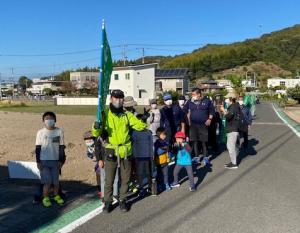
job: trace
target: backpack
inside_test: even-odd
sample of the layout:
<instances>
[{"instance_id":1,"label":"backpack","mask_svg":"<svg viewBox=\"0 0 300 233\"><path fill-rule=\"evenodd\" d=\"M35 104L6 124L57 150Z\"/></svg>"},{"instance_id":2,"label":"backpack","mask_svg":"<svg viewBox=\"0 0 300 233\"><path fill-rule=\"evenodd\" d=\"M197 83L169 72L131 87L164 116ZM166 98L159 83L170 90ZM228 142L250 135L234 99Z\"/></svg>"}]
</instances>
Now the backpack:
<instances>
[{"instance_id":1,"label":"backpack","mask_svg":"<svg viewBox=\"0 0 300 233\"><path fill-rule=\"evenodd\" d=\"M240 107L237 115L238 125L239 130L245 130L245 128L247 128L251 123L251 119L249 119L248 115L247 110L244 106L243 108Z\"/></svg>"}]
</instances>

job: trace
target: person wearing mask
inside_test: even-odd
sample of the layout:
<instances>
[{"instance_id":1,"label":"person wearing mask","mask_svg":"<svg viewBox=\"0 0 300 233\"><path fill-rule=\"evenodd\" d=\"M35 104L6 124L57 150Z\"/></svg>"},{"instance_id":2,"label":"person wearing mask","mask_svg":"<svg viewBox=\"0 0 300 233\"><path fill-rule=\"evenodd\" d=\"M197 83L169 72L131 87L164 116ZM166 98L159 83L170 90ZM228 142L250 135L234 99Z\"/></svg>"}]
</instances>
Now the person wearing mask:
<instances>
[{"instance_id":1,"label":"person wearing mask","mask_svg":"<svg viewBox=\"0 0 300 233\"><path fill-rule=\"evenodd\" d=\"M214 113L214 107L212 101L204 96L201 95L201 90L198 88L194 88L192 91L192 98L185 105L183 109L185 113L188 117L189 125L190 133L189 131L190 141L192 142L195 158L193 159L195 163L200 163L200 153L199 148L202 144L202 150L204 158L203 158L205 166L210 164L208 156L207 146L208 138L208 127L210 126Z\"/></svg>"},{"instance_id":2,"label":"person wearing mask","mask_svg":"<svg viewBox=\"0 0 300 233\"><path fill-rule=\"evenodd\" d=\"M237 169L238 167L237 162L237 158L238 150L237 143L239 132L239 125L241 114L241 110L239 104L236 100L235 98L229 98L229 105L227 111L222 105L220 108L221 111L225 116L227 122L225 130L226 130L227 136L227 147L229 154L231 162L227 164L225 164L225 168L230 169Z\"/></svg>"},{"instance_id":3,"label":"person wearing mask","mask_svg":"<svg viewBox=\"0 0 300 233\"><path fill-rule=\"evenodd\" d=\"M150 106L149 115L150 115L147 120L148 128L152 133L153 137L154 136L156 135L156 131L160 126L161 114L159 108L158 110L157 101L156 99L151 99L150 102Z\"/></svg>"},{"instance_id":4,"label":"person wearing mask","mask_svg":"<svg viewBox=\"0 0 300 233\"><path fill-rule=\"evenodd\" d=\"M250 109L250 105L245 105L242 96L240 96L238 101L241 109L242 114L242 118L240 122L239 128L239 132L240 138L243 138L243 148L246 149L247 149L248 145L248 135L249 127L251 126L252 122L252 117Z\"/></svg>"},{"instance_id":5,"label":"person wearing mask","mask_svg":"<svg viewBox=\"0 0 300 233\"><path fill-rule=\"evenodd\" d=\"M137 114L135 107L137 106L137 103L132 96L126 96L124 99L124 107L126 111L130 112L136 116Z\"/></svg>"},{"instance_id":6,"label":"person wearing mask","mask_svg":"<svg viewBox=\"0 0 300 233\"><path fill-rule=\"evenodd\" d=\"M174 117L173 112L172 106L173 104L172 97L170 94L166 94L163 96L164 104L164 105L160 110L161 115L160 126L165 128L166 132L166 139L169 143L172 142L172 135L175 135L176 131L176 126Z\"/></svg>"},{"instance_id":7,"label":"person wearing mask","mask_svg":"<svg viewBox=\"0 0 300 233\"><path fill-rule=\"evenodd\" d=\"M101 127L98 122L95 122L92 131L93 136L97 137L101 135L107 135L108 141L104 149L104 158L99 157L99 163L100 167L104 167L105 171L104 201L105 204L103 212L108 213L112 211L113 186L117 170L118 168L121 182L119 201L120 209L126 213L129 209L126 200L128 188L128 183L130 178L131 172L132 146L130 131L130 129L141 131L146 128L146 124L136 118L133 113L127 111L123 108L124 104L124 93L120 90L114 90L111 94L109 108L105 110L103 126Z\"/></svg>"}]
</instances>

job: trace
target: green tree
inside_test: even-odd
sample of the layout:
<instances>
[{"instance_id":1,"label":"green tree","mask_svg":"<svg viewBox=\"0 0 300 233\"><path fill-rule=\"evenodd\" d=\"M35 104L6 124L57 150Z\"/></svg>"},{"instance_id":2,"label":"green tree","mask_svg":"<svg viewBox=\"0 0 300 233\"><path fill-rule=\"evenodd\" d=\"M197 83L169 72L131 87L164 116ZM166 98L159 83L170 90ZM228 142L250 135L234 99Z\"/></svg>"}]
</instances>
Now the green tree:
<instances>
[{"instance_id":1,"label":"green tree","mask_svg":"<svg viewBox=\"0 0 300 233\"><path fill-rule=\"evenodd\" d=\"M32 80L25 76L21 76L19 79L18 83L22 91L25 92L27 88L31 86L32 84Z\"/></svg>"},{"instance_id":2,"label":"green tree","mask_svg":"<svg viewBox=\"0 0 300 233\"><path fill-rule=\"evenodd\" d=\"M233 88L238 96L239 96L243 95L244 91L244 88L242 82L242 77L235 75L230 75L226 77L228 78L226 79L229 79L231 81L232 85Z\"/></svg>"},{"instance_id":3,"label":"green tree","mask_svg":"<svg viewBox=\"0 0 300 233\"><path fill-rule=\"evenodd\" d=\"M54 95L54 91L50 88L44 88L42 91L43 94L47 96L50 96Z\"/></svg>"},{"instance_id":4,"label":"green tree","mask_svg":"<svg viewBox=\"0 0 300 233\"><path fill-rule=\"evenodd\" d=\"M298 84L295 88L291 88L287 90L287 95L296 100L300 103L300 87Z\"/></svg>"}]
</instances>

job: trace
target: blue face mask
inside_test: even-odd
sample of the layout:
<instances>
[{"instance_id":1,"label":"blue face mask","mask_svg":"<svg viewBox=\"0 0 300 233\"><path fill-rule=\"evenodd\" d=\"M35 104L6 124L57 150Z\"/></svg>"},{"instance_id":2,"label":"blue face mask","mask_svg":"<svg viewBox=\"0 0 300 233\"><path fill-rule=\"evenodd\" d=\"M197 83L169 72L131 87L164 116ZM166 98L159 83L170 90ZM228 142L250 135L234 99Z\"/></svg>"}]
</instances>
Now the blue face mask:
<instances>
[{"instance_id":1,"label":"blue face mask","mask_svg":"<svg viewBox=\"0 0 300 233\"><path fill-rule=\"evenodd\" d=\"M55 126L55 122L54 119L47 119L49 120L45 120L45 124L47 127L51 127L50 128Z\"/></svg>"}]
</instances>

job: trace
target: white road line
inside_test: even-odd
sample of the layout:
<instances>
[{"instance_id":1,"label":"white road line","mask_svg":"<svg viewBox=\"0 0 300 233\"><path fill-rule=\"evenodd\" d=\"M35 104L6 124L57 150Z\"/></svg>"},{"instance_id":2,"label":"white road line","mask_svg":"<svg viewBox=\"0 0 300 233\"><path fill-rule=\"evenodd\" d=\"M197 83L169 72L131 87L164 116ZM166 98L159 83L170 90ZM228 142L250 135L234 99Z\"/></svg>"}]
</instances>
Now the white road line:
<instances>
[{"instance_id":1,"label":"white road line","mask_svg":"<svg viewBox=\"0 0 300 233\"><path fill-rule=\"evenodd\" d=\"M251 124L256 125L285 125L285 123L271 122L254 122Z\"/></svg>"},{"instance_id":2,"label":"white road line","mask_svg":"<svg viewBox=\"0 0 300 233\"><path fill-rule=\"evenodd\" d=\"M90 212L76 220L69 224L57 231L57 233L68 233L72 231L81 225L82 225L98 215L102 212L103 212L103 207L105 206L101 205L103 206L98 207L94 210Z\"/></svg>"}]
</instances>

